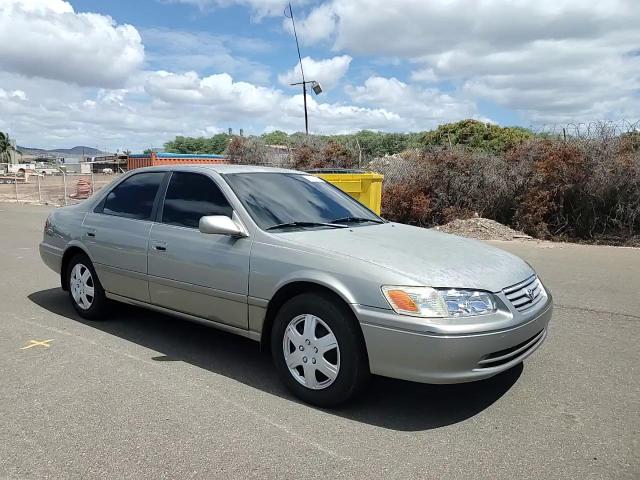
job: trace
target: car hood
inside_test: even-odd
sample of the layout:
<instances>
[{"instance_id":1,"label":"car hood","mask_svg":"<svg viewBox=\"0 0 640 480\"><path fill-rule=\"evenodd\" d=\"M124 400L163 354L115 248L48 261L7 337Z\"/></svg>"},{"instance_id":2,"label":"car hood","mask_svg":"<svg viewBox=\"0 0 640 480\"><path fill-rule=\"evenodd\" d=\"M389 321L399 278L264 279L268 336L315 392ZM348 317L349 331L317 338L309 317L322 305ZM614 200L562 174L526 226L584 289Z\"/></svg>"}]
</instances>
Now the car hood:
<instances>
[{"instance_id":1,"label":"car hood","mask_svg":"<svg viewBox=\"0 0 640 480\"><path fill-rule=\"evenodd\" d=\"M329 252L368 262L401 274L421 285L436 287L467 288L487 290L496 292L530 277L534 272L528 264L516 256L482 242L423 228L394 223L340 229L306 230L277 234L280 238L323 253ZM345 269L357 266L346 264Z\"/></svg>"}]
</instances>

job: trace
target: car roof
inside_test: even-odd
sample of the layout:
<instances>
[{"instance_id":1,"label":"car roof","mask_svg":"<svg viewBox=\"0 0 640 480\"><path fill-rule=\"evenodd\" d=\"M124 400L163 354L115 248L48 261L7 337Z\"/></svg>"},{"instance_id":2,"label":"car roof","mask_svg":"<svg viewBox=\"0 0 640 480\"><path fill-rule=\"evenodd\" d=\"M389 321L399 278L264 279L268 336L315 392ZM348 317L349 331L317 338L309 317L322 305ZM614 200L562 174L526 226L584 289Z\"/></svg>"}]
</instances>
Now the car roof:
<instances>
[{"instance_id":1,"label":"car roof","mask_svg":"<svg viewBox=\"0 0 640 480\"><path fill-rule=\"evenodd\" d=\"M296 174L305 173L300 171L289 169L262 166L227 164L213 164L184 164L162 165L141 168L135 169L136 172L162 170L163 171L213 171L222 174L249 173L292 173Z\"/></svg>"}]
</instances>

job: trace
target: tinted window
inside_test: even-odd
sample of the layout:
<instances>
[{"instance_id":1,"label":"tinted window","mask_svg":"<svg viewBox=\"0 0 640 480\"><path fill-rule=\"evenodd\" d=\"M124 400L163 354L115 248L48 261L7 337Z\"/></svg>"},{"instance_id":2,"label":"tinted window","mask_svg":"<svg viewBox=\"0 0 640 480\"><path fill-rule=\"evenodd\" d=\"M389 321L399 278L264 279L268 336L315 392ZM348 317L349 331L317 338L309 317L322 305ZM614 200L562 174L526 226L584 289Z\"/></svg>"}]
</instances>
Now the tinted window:
<instances>
[{"instance_id":1,"label":"tinted window","mask_svg":"<svg viewBox=\"0 0 640 480\"><path fill-rule=\"evenodd\" d=\"M182 172L174 172L170 180L163 207L162 222L175 225L198 228L200 217L212 215L222 215L231 217L232 209L219 188L214 181L202 174Z\"/></svg>"},{"instance_id":2,"label":"tinted window","mask_svg":"<svg viewBox=\"0 0 640 480\"><path fill-rule=\"evenodd\" d=\"M102 213L136 219L145 220L150 219L155 198L161 182L164 176L164 172L152 172L136 174L128 178L114 188L106 197Z\"/></svg>"},{"instance_id":3,"label":"tinted window","mask_svg":"<svg viewBox=\"0 0 640 480\"><path fill-rule=\"evenodd\" d=\"M365 207L340 190L328 183L311 175L280 173L247 173L243 174L227 174L225 178L258 225L264 229L280 224L292 222L312 222L327 223L347 217L360 217L380 222L379 218Z\"/></svg>"}]
</instances>

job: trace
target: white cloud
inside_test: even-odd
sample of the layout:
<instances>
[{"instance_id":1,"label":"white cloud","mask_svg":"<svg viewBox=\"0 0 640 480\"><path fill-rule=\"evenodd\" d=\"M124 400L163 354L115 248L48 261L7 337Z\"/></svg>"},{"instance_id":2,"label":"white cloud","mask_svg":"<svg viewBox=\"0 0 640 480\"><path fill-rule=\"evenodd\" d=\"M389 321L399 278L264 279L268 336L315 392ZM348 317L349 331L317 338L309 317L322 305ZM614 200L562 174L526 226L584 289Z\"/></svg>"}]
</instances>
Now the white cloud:
<instances>
[{"instance_id":1,"label":"white cloud","mask_svg":"<svg viewBox=\"0 0 640 480\"><path fill-rule=\"evenodd\" d=\"M322 28L325 34L316 39L333 39L335 50L356 54L372 55L407 59L416 65L411 80L429 83L446 80L461 86L467 94L489 99L505 107L519 111L530 121L565 121L574 118L601 118L622 115L640 115L640 104L637 93L640 87L638 46L640 42L640 11L637 0L603 0L594 3L581 0L488 0L481 2L450 0L446 2L405 0L351 0L347 2L335 0L324 3L311 12L308 18L322 17L333 25Z\"/></svg>"},{"instance_id":2,"label":"white cloud","mask_svg":"<svg viewBox=\"0 0 640 480\"><path fill-rule=\"evenodd\" d=\"M478 116L475 104L471 101L452 94L444 93L434 88L421 88L407 84L395 78L374 76L367 79L363 85L357 86L346 86L345 91L356 104L374 105L388 109L401 115L405 122L404 130L425 129L447 121L451 121Z\"/></svg>"},{"instance_id":3,"label":"white cloud","mask_svg":"<svg viewBox=\"0 0 640 480\"><path fill-rule=\"evenodd\" d=\"M302 95L287 95L281 90L262 87L246 82L236 82L228 73L201 77L193 72L179 74L159 71L138 76L135 81L140 83L124 89L104 89L82 88L59 81L37 78L26 78L17 74L0 73L0 131L8 131L22 146L65 147L81 144L113 151L127 148L137 151L150 146L161 147L163 143L179 135L211 135L232 126L236 131L243 127L246 133L261 133L266 125L273 125L290 132L304 130ZM343 133L363 129L404 129L407 121L391 109L320 102L308 96L308 105L311 131L315 133Z\"/></svg>"},{"instance_id":4,"label":"white cloud","mask_svg":"<svg viewBox=\"0 0 640 480\"><path fill-rule=\"evenodd\" d=\"M338 82L347 72L353 57L346 55L333 57L329 59L315 60L309 57L304 57L301 62L305 72L305 78L309 80L316 80L322 85L323 89L328 90L334 87ZM299 62L289 71L278 76L278 79L281 84L287 86L293 83L302 81Z\"/></svg>"},{"instance_id":5,"label":"white cloud","mask_svg":"<svg viewBox=\"0 0 640 480\"><path fill-rule=\"evenodd\" d=\"M417 82L434 83L438 81L438 77L432 68L424 68L415 70L411 73L410 77L412 81Z\"/></svg>"},{"instance_id":6,"label":"white cloud","mask_svg":"<svg viewBox=\"0 0 640 480\"><path fill-rule=\"evenodd\" d=\"M140 36L132 25L117 25L110 17L92 13L76 13L68 2L60 0L1 0L0 5L0 69L31 76L62 80L82 85L113 87L124 85L128 76L142 64L144 52Z\"/></svg>"},{"instance_id":7,"label":"white cloud","mask_svg":"<svg viewBox=\"0 0 640 480\"><path fill-rule=\"evenodd\" d=\"M368 0L323 2L298 22L303 36L314 43L326 39L347 53L370 55L371 63L360 62L357 74L367 80L345 87L347 101L335 101L341 91L307 99L312 133L344 133L364 128L397 131L422 130L444 122L480 116L475 101L484 98L521 113L525 119L539 122L632 117L640 116L640 77L639 33L640 11L630 0L604 0L591 6L575 0L510 1L502 0L429 2ZM75 12L68 1L56 0L0 0L0 129L28 146L67 146L82 144L111 149L156 147L177 135L210 135L230 127L258 134L268 125L289 131L303 130L303 98L294 90L269 85L270 70L249 56L269 49L253 38L159 29L142 30L147 55L135 27L117 24L108 16ZM304 58L306 78L320 81L329 90L347 77L353 57L346 54L324 59ZM253 9L254 16L282 14L283 2L251 0L192 0L204 8L239 4ZM392 63L411 64L410 82L376 73ZM277 77L283 86L301 80L295 67Z\"/></svg>"},{"instance_id":8,"label":"white cloud","mask_svg":"<svg viewBox=\"0 0 640 480\"><path fill-rule=\"evenodd\" d=\"M335 134L350 133L363 129L380 130L387 129L399 130L403 128L404 122L400 115L382 108L367 108L350 105L322 103L317 102L313 97L307 97L307 105L310 121L310 129L313 133L324 134ZM288 131L302 131L301 116L303 109L303 98L301 94L286 99L279 107L280 116L272 119L273 123Z\"/></svg>"},{"instance_id":9,"label":"white cloud","mask_svg":"<svg viewBox=\"0 0 640 480\"><path fill-rule=\"evenodd\" d=\"M327 3L314 8L306 17L300 18L296 17L294 11L294 19L296 22L296 29L299 38L299 42L304 45L311 45L328 38L333 34L336 29L336 23L338 19L331 4ZM283 20L283 28L293 35L294 31L291 19L287 18Z\"/></svg>"},{"instance_id":10,"label":"white cloud","mask_svg":"<svg viewBox=\"0 0 640 480\"><path fill-rule=\"evenodd\" d=\"M262 87L245 82L235 82L229 74L223 74L200 77L193 71L182 75L159 71L150 75L145 86L146 92L158 100L189 112L195 114L194 108L212 112L217 120L231 122L257 122L265 124L276 124L286 130L300 130L303 125L303 95L288 96L280 90ZM400 116L388 110L335 103L320 103L308 95L307 104L314 132L323 132L334 133L357 130L363 128L400 128Z\"/></svg>"},{"instance_id":11,"label":"white cloud","mask_svg":"<svg viewBox=\"0 0 640 480\"><path fill-rule=\"evenodd\" d=\"M258 21L267 16L276 16L283 15L284 10L288 5L290 0L168 0L177 3L181 3L194 5L203 10L210 8L224 8L236 5L247 7L252 11L253 19ZM299 0L296 4L304 4L307 0Z\"/></svg>"},{"instance_id":12,"label":"white cloud","mask_svg":"<svg viewBox=\"0 0 640 480\"><path fill-rule=\"evenodd\" d=\"M267 66L256 61L249 60L245 55L249 52L257 54L269 51L269 43L255 38L230 35L214 35L203 32L174 30L151 28L141 31L145 48L147 68L152 69L166 69L169 65L172 71L183 72L194 70L200 72L208 70L219 72L223 71L255 83L269 83L271 72Z\"/></svg>"},{"instance_id":13,"label":"white cloud","mask_svg":"<svg viewBox=\"0 0 640 480\"><path fill-rule=\"evenodd\" d=\"M184 74L177 74L164 71L158 71L149 75L145 87L146 92L150 95L168 103L215 105L219 117L224 118L231 116L264 114L270 111L281 96L281 92L273 89L254 85L247 82L234 82L231 76L226 73L213 75L200 78L196 72L188 72Z\"/></svg>"},{"instance_id":14,"label":"white cloud","mask_svg":"<svg viewBox=\"0 0 640 480\"><path fill-rule=\"evenodd\" d=\"M7 91L1 88L0 89L0 99L6 100L17 101L26 101L27 99L26 95L24 91L20 90Z\"/></svg>"},{"instance_id":15,"label":"white cloud","mask_svg":"<svg viewBox=\"0 0 640 480\"><path fill-rule=\"evenodd\" d=\"M186 109L184 105L155 101L139 89L113 90L97 90L77 87L66 83L36 78L26 79L17 75L0 73L0 85L7 85L10 89L19 84L25 91L26 101L12 91L0 90L0 131L8 131L22 146L49 147L69 147L75 145L97 146L101 149L113 151L127 148L138 150L151 146L161 147L163 143L177 135L206 135L220 130L217 117L212 113L213 107Z\"/></svg>"}]
</instances>

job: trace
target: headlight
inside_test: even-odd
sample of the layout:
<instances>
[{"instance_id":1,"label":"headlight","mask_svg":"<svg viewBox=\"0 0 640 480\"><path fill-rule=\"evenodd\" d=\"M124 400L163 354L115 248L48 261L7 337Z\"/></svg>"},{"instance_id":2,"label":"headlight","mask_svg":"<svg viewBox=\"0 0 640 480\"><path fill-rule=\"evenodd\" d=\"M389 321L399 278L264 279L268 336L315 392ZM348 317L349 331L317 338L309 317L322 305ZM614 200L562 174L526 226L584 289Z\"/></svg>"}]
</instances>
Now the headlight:
<instances>
[{"instance_id":1,"label":"headlight","mask_svg":"<svg viewBox=\"0 0 640 480\"><path fill-rule=\"evenodd\" d=\"M468 317L496 312L496 303L492 294L484 291L449 289L436 289L428 287L382 286L382 292L394 310L400 314L422 317L440 318L447 317Z\"/></svg>"}]
</instances>

